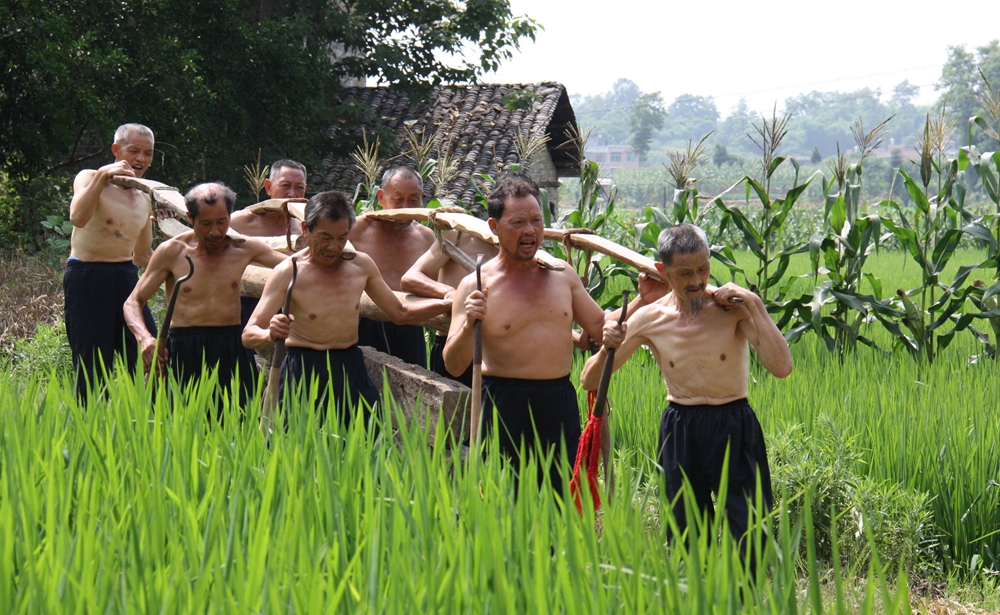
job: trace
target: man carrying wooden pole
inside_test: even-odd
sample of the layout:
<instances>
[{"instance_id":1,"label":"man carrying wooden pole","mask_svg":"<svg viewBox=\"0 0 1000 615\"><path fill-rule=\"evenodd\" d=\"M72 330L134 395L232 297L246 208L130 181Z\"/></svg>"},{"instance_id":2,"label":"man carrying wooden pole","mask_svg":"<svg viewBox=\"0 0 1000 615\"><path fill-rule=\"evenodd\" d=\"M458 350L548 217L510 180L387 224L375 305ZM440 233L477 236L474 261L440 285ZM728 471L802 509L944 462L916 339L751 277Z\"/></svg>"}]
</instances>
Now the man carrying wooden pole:
<instances>
[{"instance_id":1,"label":"man carrying wooden pole","mask_svg":"<svg viewBox=\"0 0 1000 615\"><path fill-rule=\"evenodd\" d=\"M439 300L403 304L386 284L374 261L361 251L354 260L343 260L341 256L355 222L354 209L347 195L337 190L314 195L306 205L305 217L307 249L297 254L297 282L291 295L290 314L279 314L292 276L291 262L281 263L267 279L259 304L243 333L243 342L249 348L259 348L280 339L286 339L287 353L282 367L279 400L283 401L288 387L318 379L321 388L314 403L318 413L324 414L328 398L332 397L345 423L350 422L356 409L367 415L379 397L358 345L359 306L363 291L394 323L417 324L451 309L451 301Z\"/></svg>"},{"instance_id":2,"label":"man carrying wooden pole","mask_svg":"<svg viewBox=\"0 0 1000 615\"><path fill-rule=\"evenodd\" d=\"M567 263L561 271L541 268L534 258L544 238L544 225L537 184L524 173L506 173L499 178L488 199L489 225L499 239L499 256L482 266L482 292L476 290L476 275L465 276L456 291L450 329L444 351L444 362L450 373L462 373L473 360L474 322L482 321L483 412L480 432L488 432L497 419L501 451L517 466L521 445L532 451L536 436L545 453L565 442L567 459L572 468L581 432L576 392L569 380L573 355L573 322L577 322L589 336L601 341L605 314L589 295L576 272ZM561 494L563 479L558 462L554 463L549 474L553 488Z\"/></svg>"},{"instance_id":3,"label":"man carrying wooden pole","mask_svg":"<svg viewBox=\"0 0 1000 615\"><path fill-rule=\"evenodd\" d=\"M351 233L350 240L357 250L366 254L374 261L388 287L395 292L401 290L401 278L434 242L434 233L428 228L414 221L396 222L371 218L361 215ZM359 345L369 346L421 367L426 367L426 344L423 327L380 322L361 318L359 332ZM380 205L385 209L417 208L422 206L423 192L423 180L414 169L398 165L385 171L377 195Z\"/></svg>"},{"instance_id":4,"label":"man carrying wooden pole","mask_svg":"<svg viewBox=\"0 0 1000 615\"><path fill-rule=\"evenodd\" d=\"M699 510L712 513L712 491L718 491L721 480L729 482L724 505L733 537L741 541L748 528L748 503L753 500L759 475L763 504L769 509L772 503L771 483L763 434L756 416L748 401L749 347L753 346L762 365L776 377L785 378L794 368L787 344L757 294L731 283L713 290L708 284L710 271L709 248L704 232L691 224L684 224L662 230L658 243L660 261L655 265L674 292L636 311L626 325L624 340L610 334L619 324L610 320L604 324L605 346L619 346L613 360L614 369L619 369L642 344L649 347L658 363L668 390L668 405L661 418L659 460L665 474L666 497L671 501L679 532L683 533L687 524L683 498L679 497L685 478L689 479ZM588 360L581 375L581 385L591 391L597 387L607 351L603 349ZM727 447L729 452L728 476L721 476Z\"/></svg>"},{"instance_id":5,"label":"man carrying wooden pole","mask_svg":"<svg viewBox=\"0 0 1000 615\"><path fill-rule=\"evenodd\" d=\"M200 377L205 367L217 368L220 388L226 390L238 373L240 403L245 404L254 387L255 370L242 345L240 318L240 279L249 263L271 268L287 258L258 240L252 239L237 243L227 237L230 218L236 199L235 193L223 184L211 183L195 186L184 198L194 229L163 242L154 252L146 272L125 303L124 310L128 325L142 345L143 360L147 370L161 371L169 365L183 384ZM156 338L140 317L141 310L164 281L170 294L176 280L189 273L188 256L195 262L195 274L182 284L167 340L167 347L155 359Z\"/></svg>"},{"instance_id":6,"label":"man carrying wooden pole","mask_svg":"<svg viewBox=\"0 0 1000 615\"><path fill-rule=\"evenodd\" d=\"M116 175L142 177L153 161L154 137L150 128L140 124L124 124L116 130L111 148L115 161L96 170L83 170L76 176L69 217L74 227L71 239L71 250L63 280L65 301L64 318L76 373L77 396L82 400L86 399L89 386L96 389L102 377L102 364L110 370L113 354L121 354L128 369L134 372L138 359L138 346L135 338L126 325L122 307L138 280L138 265L145 267L150 260L152 240L151 206L149 197L137 190L111 184L109 180ZM148 330L155 331L155 324L149 309L144 309L141 316Z\"/></svg>"},{"instance_id":7,"label":"man carrying wooden pole","mask_svg":"<svg viewBox=\"0 0 1000 615\"><path fill-rule=\"evenodd\" d=\"M443 231L441 235L401 278L401 290L420 296L452 299L460 282L471 271L453 258L445 251L444 242L450 242L469 259L467 264L474 266L477 255L483 255L484 262L493 258L497 253L496 247L471 235L454 231ZM445 367L443 357L446 336L438 333L431 349L430 360L430 370L440 375L457 381L471 387L472 383L472 365L461 374L453 375Z\"/></svg>"}]
</instances>

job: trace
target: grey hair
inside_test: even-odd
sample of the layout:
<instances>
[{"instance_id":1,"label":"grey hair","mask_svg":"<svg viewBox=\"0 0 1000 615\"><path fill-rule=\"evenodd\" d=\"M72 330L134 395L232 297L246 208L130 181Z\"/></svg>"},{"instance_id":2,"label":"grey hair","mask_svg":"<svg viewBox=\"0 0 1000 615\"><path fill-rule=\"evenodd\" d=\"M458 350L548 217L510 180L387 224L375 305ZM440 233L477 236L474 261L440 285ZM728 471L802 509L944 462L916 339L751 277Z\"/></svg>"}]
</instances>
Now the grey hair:
<instances>
[{"instance_id":1,"label":"grey hair","mask_svg":"<svg viewBox=\"0 0 1000 615\"><path fill-rule=\"evenodd\" d=\"M124 144L133 134L137 134L146 137L155 142L153 132L147 126L136 123L127 123L118 127L114 134L114 143L120 145Z\"/></svg>"},{"instance_id":2,"label":"grey hair","mask_svg":"<svg viewBox=\"0 0 1000 615\"><path fill-rule=\"evenodd\" d=\"M307 178L307 171L305 165L296 161L288 159L280 159L271 164L270 169L269 180L274 181L280 173L283 168L290 168L298 170L302 172L304 178Z\"/></svg>"},{"instance_id":3,"label":"grey hair","mask_svg":"<svg viewBox=\"0 0 1000 615\"><path fill-rule=\"evenodd\" d=\"M392 181L398 177L415 180L423 187L423 179L417 171L410 167L401 165L388 168L383 174L380 186L384 188L389 185Z\"/></svg>"},{"instance_id":4,"label":"grey hair","mask_svg":"<svg viewBox=\"0 0 1000 615\"><path fill-rule=\"evenodd\" d=\"M673 257L677 254L689 254L703 250L710 255L710 249L706 233L699 227L686 223L663 229L658 238L658 253L661 263L666 267L672 265Z\"/></svg>"}]
</instances>

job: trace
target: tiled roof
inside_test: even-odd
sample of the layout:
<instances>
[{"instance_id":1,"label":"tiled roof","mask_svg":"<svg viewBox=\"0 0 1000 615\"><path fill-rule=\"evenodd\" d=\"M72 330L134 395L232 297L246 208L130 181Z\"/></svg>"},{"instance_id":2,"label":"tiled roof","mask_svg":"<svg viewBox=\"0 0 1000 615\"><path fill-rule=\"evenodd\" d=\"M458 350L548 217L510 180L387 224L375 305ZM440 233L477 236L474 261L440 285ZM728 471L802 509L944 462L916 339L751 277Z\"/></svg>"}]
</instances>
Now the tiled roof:
<instances>
[{"instance_id":1,"label":"tiled roof","mask_svg":"<svg viewBox=\"0 0 1000 615\"><path fill-rule=\"evenodd\" d=\"M341 94L340 101L371 106L373 113L372 120L393 131L405 151L404 129L408 126L410 130L441 143L451 143L459 168L454 178L447 184L445 197L467 206L472 203L475 192L472 176L483 173L496 176L499 168L518 162L517 135L519 130L527 135L541 129L549 135L547 146L558 176L579 176L575 147L566 134L568 128L576 126L576 120L565 87L557 83L443 86L435 89L429 100L413 104L406 95L383 87L348 88ZM352 159L327 156L323 161L321 189L341 189L353 193L354 188L363 181L363 175ZM532 90L536 97L531 110L510 111L503 105L503 95L510 90ZM336 140L341 127L335 124L328 131L328 136ZM433 189L428 183L425 191L430 195ZM400 162L412 164L405 156Z\"/></svg>"}]
</instances>

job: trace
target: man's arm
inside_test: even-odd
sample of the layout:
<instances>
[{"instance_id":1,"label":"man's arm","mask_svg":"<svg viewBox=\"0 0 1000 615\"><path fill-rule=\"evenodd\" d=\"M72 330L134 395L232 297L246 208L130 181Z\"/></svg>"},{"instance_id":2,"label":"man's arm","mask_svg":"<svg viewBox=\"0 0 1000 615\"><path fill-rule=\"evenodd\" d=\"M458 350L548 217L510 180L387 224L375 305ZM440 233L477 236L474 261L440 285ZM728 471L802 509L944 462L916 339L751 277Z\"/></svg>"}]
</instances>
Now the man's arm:
<instances>
[{"instance_id":1,"label":"man's arm","mask_svg":"<svg viewBox=\"0 0 1000 615\"><path fill-rule=\"evenodd\" d=\"M156 339L146 326L142 311L152 296L160 287L171 273L170 267L180 251L184 249L184 245L171 239L161 245L147 262L146 270L123 305L123 314L127 325L140 345L145 369L149 371L153 361L156 344ZM159 359L160 369L164 367L167 357L166 347L161 348Z\"/></svg>"},{"instance_id":2,"label":"man's arm","mask_svg":"<svg viewBox=\"0 0 1000 615\"><path fill-rule=\"evenodd\" d=\"M766 369L778 378L785 378L792 372L793 364L789 347L782 334L768 314L762 301L755 293L731 283L728 283L714 292L715 301L721 305L732 305L732 309L745 309L749 315L740 321L738 326L743 334L756 351L759 359ZM738 297L742 300L742 305L731 300Z\"/></svg>"},{"instance_id":3,"label":"man's arm","mask_svg":"<svg viewBox=\"0 0 1000 615\"><path fill-rule=\"evenodd\" d=\"M368 275L365 291L373 302L396 324L418 324L428 319L446 312L451 308L452 304L451 300L441 300L422 302L418 304L403 304L386 283L374 262L366 254L363 259L359 256L357 260L361 260L360 264Z\"/></svg>"},{"instance_id":4,"label":"man's arm","mask_svg":"<svg viewBox=\"0 0 1000 615\"><path fill-rule=\"evenodd\" d=\"M462 374L472 362L474 342L474 324L476 320L483 320L486 316L486 293L475 290L475 279L471 276L467 276L460 284L453 299L452 316L447 339L443 352L443 358L447 371L453 375L457 376Z\"/></svg>"},{"instance_id":5,"label":"man's arm","mask_svg":"<svg viewBox=\"0 0 1000 615\"><path fill-rule=\"evenodd\" d=\"M604 337L605 345L587 360L580 376L582 388L589 390L596 390L607 358L607 347L616 347L613 371L617 371L632 355L642 344L649 344L644 335L645 326L651 318L652 309L639 309L629 315L628 325L621 326L616 321L608 320L604 326ZM625 329L624 338L621 337L621 328Z\"/></svg>"},{"instance_id":6,"label":"man's arm","mask_svg":"<svg viewBox=\"0 0 1000 615\"><path fill-rule=\"evenodd\" d=\"M289 257L288 256L273 249L262 241L247 237L246 244L252 251L252 262L261 266L269 268L274 268Z\"/></svg>"},{"instance_id":7,"label":"man's arm","mask_svg":"<svg viewBox=\"0 0 1000 615\"><path fill-rule=\"evenodd\" d=\"M570 284L572 295L573 319L582 328L584 333L592 338L598 343L602 343L603 335L603 328L605 321L605 313L589 294L574 269L567 264L565 269L562 273Z\"/></svg>"},{"instance_id":8,"label":"man's arm","mask_svg":"<svg viewBox=\"0 0 1000 615\"><path fill-rule=\"evenodd\" d=\"M436 240L431 246L413 265L401 278L400 286L403 291L412 293L419 296L439 298L447 298L449 293L454 293L455 289L436 280L440 271L450 259L441 249Z\"/></svg>"},{"instance_id":9,"label":"man's arm","mask_svg":"<svg viewBox=\"0 0 1000 615\"><path fill-rule=\"evenodd\" d=\"M278 339L287 339L290 333L290 324L293 320L291 316L277 313L283 306L288 285L291 279L292 273L290 261L277 265L265 284L261 297L242 334L242 341L244 346L251 349L263 348Z\"/></svg>"},{"instance_id":10,"label":"man's arm","mask_svg":"<svg viewBox=\"0 0 1000 615\"><path fill-rule=\"evenodd\" d=\"M127 175L134 176L134 172L126 162L124 160L103 166L96 170L84 170L78 173L74 181L74 194L70 207L70 220L73 225L82 229L91 219L99 202L101 194L106 186L109 179L115 175Z\"/></svg>"}]
</instances>

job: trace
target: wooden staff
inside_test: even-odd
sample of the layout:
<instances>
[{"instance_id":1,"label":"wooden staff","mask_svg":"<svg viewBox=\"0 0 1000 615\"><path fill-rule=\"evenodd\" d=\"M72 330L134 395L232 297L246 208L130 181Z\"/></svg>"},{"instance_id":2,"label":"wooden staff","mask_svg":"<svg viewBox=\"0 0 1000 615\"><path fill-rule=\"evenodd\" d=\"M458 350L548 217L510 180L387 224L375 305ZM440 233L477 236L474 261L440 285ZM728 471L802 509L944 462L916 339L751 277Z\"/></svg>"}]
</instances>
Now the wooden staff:
<instances>
[{"instance_id":1,"label":"wooden staff","mask_svg":"<svg viewBox=\"0 0 1000 615\"><path fill-rule=\"evenodd\" d=\"M480 426L482 407L482 324L481 320L477 319L474 326L473 368L471 394L471 423L470 444L474 446L479 444L480 438ZM475 269L476 270L477 290L482 292L481 269L484 254L478 254Z\"/></svg>"},{"instance_id":2,"label":"wooden staff","mask_svg":"<svg viewBox=\"0 0 1000 615\"><path fill-rule=\"evenodd\" d=\"M194 270L194 265L190 255L184 254L189 264L189 273L176 280L173 286L167 307L162 326L157 337L157 341L154 354L154 359L155 365L151 366L151 370L156 369L158 373L164 373L160 368L159 356L162 350L167 344L168 333L179 291L181 284L189 280L193 276Z\"/></svg>"},{"instance_id":3,"label":"wooden staff","mask_svg":"<svg viewBox=\"0 0 1000 615\"><path fill-rule=\"evenodd\" d=\"M286 353L286 345L284 339L275 340L275 346L271 364L268 374L267 393L263 400L261 422L260 428L265 434L269 433L272 413L277 408L281 369ZM292 276L287 289L282 313L288 316L290 312L290 306L293 289L297 278L297 257L291 257Z\"/></svg>"}]
</instances>

